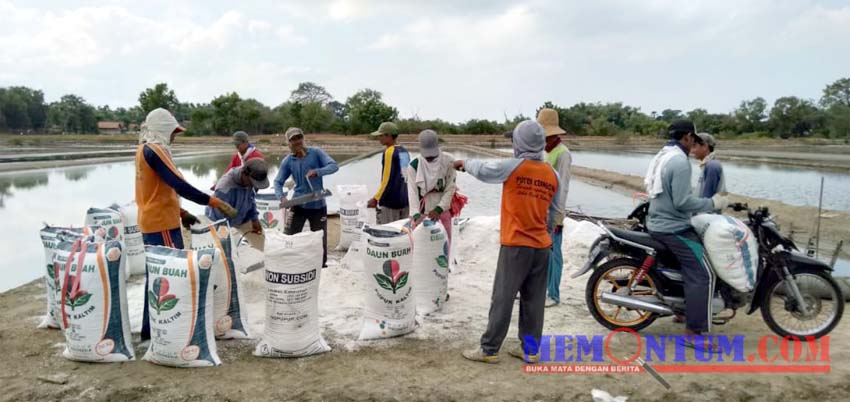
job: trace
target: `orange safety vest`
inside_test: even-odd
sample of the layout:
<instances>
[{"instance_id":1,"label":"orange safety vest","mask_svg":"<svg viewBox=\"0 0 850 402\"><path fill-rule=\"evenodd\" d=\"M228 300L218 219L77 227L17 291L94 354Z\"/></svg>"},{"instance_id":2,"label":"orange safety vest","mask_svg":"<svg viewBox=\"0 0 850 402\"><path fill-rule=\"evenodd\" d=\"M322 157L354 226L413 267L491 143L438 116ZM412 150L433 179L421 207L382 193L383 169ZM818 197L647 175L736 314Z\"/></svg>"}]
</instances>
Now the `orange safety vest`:
<instances>
[{"instance_id":1,"label":"orange safety vest","mask_svg":"<svg viewBox=\"0 0 850 402\"><path fill-rule=\"evenodd\" d=\"M183 177L172 161L169 153L158 144L139 144L135 159L136 174L135 179L135 199L138 206L138 220L139 228L142 233L156 233L180 227L180 204L177 192L164 181L151 166L149 166L144 157L144 147L147 146L158 155L163 162L179 177Z\"/></svg>"},{"instance_id":2,"label":"orange safety vest","mask_svg":"<svg viewBox=\"0 0 850 402\"><path fill-rule=\"evenodd\" d=\"M552 167L544 162L524 160L510 175L503 185L501 205L500 241L503 246L520 246L538 249L548 248L552 245L547 226L548 209L558 189L558 182L557 177Z\"/></svg>"}]
</instances>

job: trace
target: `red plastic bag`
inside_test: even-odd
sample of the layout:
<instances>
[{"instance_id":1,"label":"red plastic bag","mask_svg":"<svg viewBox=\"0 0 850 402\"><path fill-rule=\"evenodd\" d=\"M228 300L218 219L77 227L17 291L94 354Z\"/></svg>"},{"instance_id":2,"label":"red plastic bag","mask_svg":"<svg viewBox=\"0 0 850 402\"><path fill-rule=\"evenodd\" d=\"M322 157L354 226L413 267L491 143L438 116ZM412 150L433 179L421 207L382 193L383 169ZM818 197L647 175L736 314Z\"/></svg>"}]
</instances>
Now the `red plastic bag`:
<instances>
[{"instance_id":1,"label":"red plastic bag","mask_svg":"<svg viewBox=\"0 0 850 402\"><path fill-rule=\"evenodd\" d=\"M468 202L468 198L455 190L451 203L450 210L451 217L455 217L460 215L461 211Z\"/></svg>"}]
</instances>

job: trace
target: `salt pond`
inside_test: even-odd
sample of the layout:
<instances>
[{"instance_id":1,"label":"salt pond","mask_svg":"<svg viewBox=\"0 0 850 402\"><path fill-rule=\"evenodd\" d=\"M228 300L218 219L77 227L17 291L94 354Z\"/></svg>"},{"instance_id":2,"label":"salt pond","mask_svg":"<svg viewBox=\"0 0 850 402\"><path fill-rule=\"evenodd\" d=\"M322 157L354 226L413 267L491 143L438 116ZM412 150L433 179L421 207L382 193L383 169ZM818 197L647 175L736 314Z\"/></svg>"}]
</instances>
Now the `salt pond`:
<instances>
[{"instance_id":1,"label":"salt pond","mask_svg":"<svg viewBox=\"0 0 850 402\"><path fill-rule=\"evenodd\" d=\"M0 292L22 285L43 275L43 249L37 232L46 223L63 226L81 226L87 208L94 206L102 207L117 203L126 203L134 198L134 165L130 161L22 172L0 173L0 222L4 222L5 229L0 236L0 252L4 257L4 263L0 268ZM568 206L593 214L623 218L633 206L629 198L609 190L574 181L570 185ZM492 215L498 214L501 186L481 183L465 174L460 174L458 180L461 192L469 196L470 202L462 215L466 216ZM221 174L230 159L230 155L176 158L177 165L189 182L201 189L207 190ZM333 191L336 184L365 184L373 193L380 178L380 155L373 156L345 165L338 173L325 178L325 186ZM184 201L184 207L194 213L203 213L203 207ZM334 196L328 200L331 212L337 208L338 202ZM474 155L458 152L456 158L467 158ZM339 160L347 159L351 155L334 155ZM275 166L270 172L273 176L277 170Z\"/></svg>"}]
</instances>

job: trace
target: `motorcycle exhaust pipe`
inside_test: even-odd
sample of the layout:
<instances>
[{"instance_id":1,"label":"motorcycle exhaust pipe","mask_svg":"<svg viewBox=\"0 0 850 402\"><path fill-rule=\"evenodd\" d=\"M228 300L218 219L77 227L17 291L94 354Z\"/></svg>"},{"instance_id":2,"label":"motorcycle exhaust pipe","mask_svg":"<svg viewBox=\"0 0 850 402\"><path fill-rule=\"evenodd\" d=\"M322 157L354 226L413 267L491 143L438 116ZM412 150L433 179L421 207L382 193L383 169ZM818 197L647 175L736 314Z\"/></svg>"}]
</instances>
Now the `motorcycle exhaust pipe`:
<instances>
[{"instance_id":1,"label":"motorcycle exhaust pipe","mask_svg":"<svg viewBox=\"0 0 850 402\"><path fill-rule=\"evenodd\" d=\"M673 311L667 306L662 304L645 301L632 296L625 296L607 292L603 292L600 298L600 302L625 307L631 309L648 311L662 315L674 315Z\"/></svg>"}]
</instances>

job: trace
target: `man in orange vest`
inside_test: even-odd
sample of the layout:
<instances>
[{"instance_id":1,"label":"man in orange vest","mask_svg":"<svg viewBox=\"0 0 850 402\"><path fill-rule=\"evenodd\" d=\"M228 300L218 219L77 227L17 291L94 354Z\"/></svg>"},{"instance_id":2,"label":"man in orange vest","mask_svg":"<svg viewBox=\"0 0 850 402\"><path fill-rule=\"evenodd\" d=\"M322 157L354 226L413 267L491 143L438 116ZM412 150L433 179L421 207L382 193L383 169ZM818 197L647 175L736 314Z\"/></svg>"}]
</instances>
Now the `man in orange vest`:
<instances>
[{"instance_id":1,"label":"man in orange vest","mask_svg":"<svg viewBox=\"0 0 850 402\"><path fill-rule=\"evenodd\" d=\"M500 249L494 282L487 328L481 338L480 347L463 352L464 357L473 361L497 364L499 350L509 329L515 297L518 291L520 296L519 334L520 346L509 349L509 354L530 363L539 361L539 345L542 334L550 250L552 243L549 233L560 222L556 221L560 182L557 172L548 164L543 161L543 152L545 143L543 126L534 121L528 120L520 123L513 131L514 158L489 162L476 160L456 161L454 165L455 169L467 172L485 183L503 183L500 221Z\"/></svg>"},{"instance_id":2,"label":"man in orange vest","mask_svg":"<svg viewBox=\"0 0 850 402\"><path fill-rule=\"evenodd\" d=\"M181 208L178 195L201 205L206 205L219 210L229 218L236 215L236 210L224 201L200 191L184 180L183 176L174 164L171 156L170 145L178 133L184 131L171 113L164 109L158 108L148 114L142 128L135 160L135 197L138 207L138 221L145 245L164 246L180 249L184 248L180 227L181 223L187 227L199 221L196 217ZM142 340L150 339L148 316L148 307L147 292L145 292L142 332Z\"/></svg>"}]
</instances>

